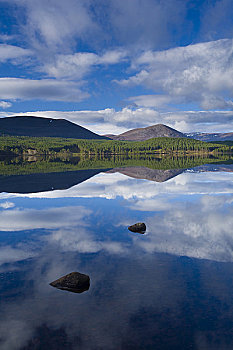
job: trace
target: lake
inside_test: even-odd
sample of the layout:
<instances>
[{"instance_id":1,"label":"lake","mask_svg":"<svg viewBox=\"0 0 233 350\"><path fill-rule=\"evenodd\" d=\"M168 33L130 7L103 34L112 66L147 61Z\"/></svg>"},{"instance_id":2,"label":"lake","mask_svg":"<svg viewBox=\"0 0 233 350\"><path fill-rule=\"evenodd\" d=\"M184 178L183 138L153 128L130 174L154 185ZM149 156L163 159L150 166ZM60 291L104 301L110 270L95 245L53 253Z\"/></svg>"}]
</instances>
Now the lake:
<instances>
[{"instance_id":1,"label":"lake","mask_svg":"<svg viewBox=\"0 0 233 350\"><path fill-rule=\"evenodd\" d=\"M57 350L61 349L110 350L147 349L170 350L183 349L217 350L233 349L233 159L196 159L185 159L165 159L134 160L121 160L96 162L90 160L80 164L81 160L63 160L62 165L58 166L59 160L1 160L0 172L0 301L1 305L0 322L0 349L5 350ZM73 271L88 275L90 279L90 288L78 294L50 286L51 282ZM130 232L127 226L143 221L146 225L145 233Z\"/></svg>"}]
</instances>

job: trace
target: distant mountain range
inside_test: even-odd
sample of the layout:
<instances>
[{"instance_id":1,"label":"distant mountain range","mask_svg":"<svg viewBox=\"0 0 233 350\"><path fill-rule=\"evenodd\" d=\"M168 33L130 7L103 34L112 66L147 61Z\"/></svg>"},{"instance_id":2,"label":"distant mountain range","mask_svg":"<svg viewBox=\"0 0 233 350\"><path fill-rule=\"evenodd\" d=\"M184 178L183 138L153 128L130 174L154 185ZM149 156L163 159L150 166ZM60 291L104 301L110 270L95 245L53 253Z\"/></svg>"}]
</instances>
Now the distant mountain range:
<instances>
[{"instance_id":1,"label":"distant mountain range","mask_svg":"<svg viewBox=\"0 0 233 350\"><path fill-rule=\"evenodd\" d=\"M0 134L19 136L42 137L60 137L65 138L88 139L107 139L107 137L101 136L92 132L89 130L76 124L64 119L56 119L39 117L29 116L16 116L12 117L0 118Z\"/></svg>"},{"instance_id":2,"label":"distant mountain range","mask_svg":"<svg viewBox=\"0 0 233 350\"><path fill-rule=\"evenodd\" d=\"M227 133L203 133L197 132L195 133L185 133L186 137L192 138L197 140L209 142L212 141L233 141L233 132Z\"/></svg>"},{"instance_id":3,"label":"distant mountain range","mask_svg":"<svg viewBox=\"0 0 233 350\"><path fill-rule=\"evenodd\" d=\"M189 133L182 133L172 128L162 124L158 124L143 128L139 128L133 129L118 135L109 134L102 136L92 132L89 130L76 124L64 119L58 119L29 116L16 116L10 117L0 118L0 135L24 136L39 137L60 137L65 138L88 139L107 139L127 141L144 141L152 138L161 137L176 137L191 138L203 141L233 141L233 132L227 133L201 133L197 132Z\"/></svg>"}]
</instances>

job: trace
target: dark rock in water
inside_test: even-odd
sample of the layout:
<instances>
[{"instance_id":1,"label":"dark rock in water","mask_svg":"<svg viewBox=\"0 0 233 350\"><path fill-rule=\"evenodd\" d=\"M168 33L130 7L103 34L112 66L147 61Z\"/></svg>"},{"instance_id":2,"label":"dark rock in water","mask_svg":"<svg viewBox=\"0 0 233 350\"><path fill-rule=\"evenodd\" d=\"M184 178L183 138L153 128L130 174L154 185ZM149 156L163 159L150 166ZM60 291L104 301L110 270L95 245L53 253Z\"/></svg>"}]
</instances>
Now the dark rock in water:
<instances>
[{"instance_id":1,"label":"dark rock in water","mask_svg":"<svg viewBox=\"0 0 233 350\"><path fill-rule=\"evenodd\" d=\"M146 231L146 227L145 223L137 223L135 224L128 227L128 228L131 232L144 233Z\"/></svg>"},{"instance_id":2,"label":"dark rock in water","mask_svg":"<svg viewBox=\"0 0 233 350\"><path fill-rule=\"evenodd\" d=\"M56 288L69 291L76 293L81 293L88 290L90 286L90 277L87 275L77 272L72 272L50 283L50 285Z\"/></svg>"}]
</instances>

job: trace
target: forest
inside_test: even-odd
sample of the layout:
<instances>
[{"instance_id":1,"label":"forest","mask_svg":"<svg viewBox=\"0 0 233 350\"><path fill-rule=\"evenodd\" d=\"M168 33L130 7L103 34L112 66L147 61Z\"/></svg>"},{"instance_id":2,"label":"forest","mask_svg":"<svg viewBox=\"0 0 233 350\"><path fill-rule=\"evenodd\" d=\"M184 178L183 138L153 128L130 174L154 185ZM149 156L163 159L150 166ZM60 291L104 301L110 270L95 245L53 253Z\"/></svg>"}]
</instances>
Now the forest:
<instances>
[{"instance_id":1,"label":"forest","mask_svg":"<svg viewBox=\"0 0 233 350\"><path fill-rule=\"evenodd\" d=\"M74 139L34 137L14 136L0 136L0 155L20 155L24 154L35 155L48 155L61 153L84 154L102 154L106 155L131 154L144 154L163 153L168 154L180 152L185 153L196 152L200 153L201 152L207 153L213 152L217 153L231 152L233 148L232 145L220 143L209 143L192 139L184 138L177 138L161 137L150 139L146 141L125 141L103 140L92 140Z\"/></svg>"}]
</instances>

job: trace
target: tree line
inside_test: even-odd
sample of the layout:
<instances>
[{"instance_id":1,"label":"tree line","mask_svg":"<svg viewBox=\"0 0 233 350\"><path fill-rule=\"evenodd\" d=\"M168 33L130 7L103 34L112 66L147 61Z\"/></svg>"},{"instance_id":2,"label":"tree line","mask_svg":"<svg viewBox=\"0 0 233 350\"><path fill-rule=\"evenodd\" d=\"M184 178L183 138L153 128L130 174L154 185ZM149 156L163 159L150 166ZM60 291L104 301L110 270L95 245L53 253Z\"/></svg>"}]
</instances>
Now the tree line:
<instances>
[{"instance_id":1,"label":"tree line","mask_svg":"<svg viewBox=\"0 0 233 350\"><path fill-rule=\"evenodd\" d=\"M0 136L0 154L14 154L18 155L25 154L45 154L68 153L108 155L109 154L135 154L156 153L193 152L227 152L232 151L233 146L221 143L209 143L192 139L184 138L175 138L161 137L155 138L145 141L126 141L104 140L86 140L43 137L6 136Z\"/></svg>"}]
</instances>

